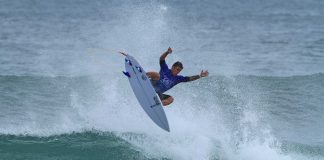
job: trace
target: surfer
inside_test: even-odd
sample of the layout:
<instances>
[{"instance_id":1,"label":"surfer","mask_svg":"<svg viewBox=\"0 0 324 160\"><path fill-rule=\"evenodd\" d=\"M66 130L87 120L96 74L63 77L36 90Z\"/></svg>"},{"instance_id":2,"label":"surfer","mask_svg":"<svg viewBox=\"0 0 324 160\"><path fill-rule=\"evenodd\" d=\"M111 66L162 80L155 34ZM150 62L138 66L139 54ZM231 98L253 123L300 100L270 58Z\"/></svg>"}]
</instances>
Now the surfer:
<instances>
[{"instance_id":1,"label":"surfer","mask_svg":"<svg viewBox=\"0 0 324 160\"><path fill-rule=\"evenodd\" d=\"M202 77L207 77L209 73L206 69L206 71L203 71L203 69L199 75L189 76L183 76L178 74L182 71L183 67L182 63L178 61L173 64L171 69L169 69L165 61L165 60L167 56L168 55L172 53L172 49L169 47L167 51L162 54L160 58L160 71L159 73L155 72L147 72L147 76L152 79L151 80L152 84L155 90L159 96L164 106L171 104L174 100L172 96L163 93L170 89L176 85L182 82L188 82L196 80Z\"/></svg>"}]
</instances>

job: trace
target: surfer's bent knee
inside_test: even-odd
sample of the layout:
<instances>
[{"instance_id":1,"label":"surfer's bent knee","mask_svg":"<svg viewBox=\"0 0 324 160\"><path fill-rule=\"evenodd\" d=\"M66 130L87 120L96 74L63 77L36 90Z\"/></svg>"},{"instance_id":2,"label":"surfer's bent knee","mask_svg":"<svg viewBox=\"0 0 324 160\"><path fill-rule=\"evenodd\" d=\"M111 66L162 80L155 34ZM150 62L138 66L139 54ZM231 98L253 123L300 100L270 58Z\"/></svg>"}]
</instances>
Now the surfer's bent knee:
<instances>
[{"instance_id":1,"label":"surfer's bent knee","mask_svg":"<svg viewBox=\"0 0 324 160\"><path fill-rule=\"evenodd\" d=\"M148 72L146 73L148 77L154 80L159 80L160 78L160 74L157 72Z\"/></svg>"},{"instance_id":2,"label":"surfer's bent knee","mask_svg":"<svg viewBox=\"0 0 324 160\"><path fill-rule=\"evenodd\" d=\"M174 100L172 96L169 96L169 97L163 100L162 101L163 105L166 106L172 103Z\"/></svg>"}]
</instances>

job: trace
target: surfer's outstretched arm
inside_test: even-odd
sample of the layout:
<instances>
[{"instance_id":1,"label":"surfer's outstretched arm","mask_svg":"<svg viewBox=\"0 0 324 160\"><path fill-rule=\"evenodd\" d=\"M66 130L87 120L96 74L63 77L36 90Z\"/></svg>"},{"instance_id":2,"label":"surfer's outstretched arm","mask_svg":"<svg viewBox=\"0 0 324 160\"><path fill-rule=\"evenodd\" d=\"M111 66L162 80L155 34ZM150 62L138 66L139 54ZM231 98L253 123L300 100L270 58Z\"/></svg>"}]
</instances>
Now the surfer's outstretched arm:
<instances>
[{"instance_id":1,"label":"surfer's outstretched arm","mask_svg":"<svg viewBox=\"0 0 324 160\"><path fill-rule=\"evenodd\" d=\"M208 70L204 71L202 70L200 74L200 75L191 76L189 77L189 81L187 82L196 80L202 77L207 77L209 74Z\"/></svg>"},{"instance_id":2,"label":"surfer's outstretched arm","mask_svg":"<svg viewBox=\"0 0 324 160\"><path fill-rule=\"evenodd\" d=\"M172 53L172 49L169 47L167 51L163 53L160 57L160 62L163 61L165 61L165 59L167 56L167 55Z\"/></svg>"}]
</instances>

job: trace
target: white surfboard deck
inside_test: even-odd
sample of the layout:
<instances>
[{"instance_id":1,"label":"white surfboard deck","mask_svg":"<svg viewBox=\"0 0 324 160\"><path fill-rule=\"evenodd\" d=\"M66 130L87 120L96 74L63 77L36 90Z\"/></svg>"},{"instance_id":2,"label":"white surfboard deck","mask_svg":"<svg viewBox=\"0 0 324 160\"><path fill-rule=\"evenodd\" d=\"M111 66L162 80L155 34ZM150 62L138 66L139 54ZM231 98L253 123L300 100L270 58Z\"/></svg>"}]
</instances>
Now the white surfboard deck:
<instances>
[{"instance_id":1,"label":"white surfboard deck","mask_svg":"<svg viewBox=\"0 0 324 160\"><path fill-rule=\"evenodd\" d=\"M139 63L135 60L135 58L129 55L126 55L125 60L125 67L127 76L129 80L129 82L138 101L144 110L147 114L153 121L156 124L163 129L169 132L170 132L168 121L164 111L163 106L159 97L155 91L152 85L150 80L147 76L146 73Z\"/></svg>"}]
</instances>

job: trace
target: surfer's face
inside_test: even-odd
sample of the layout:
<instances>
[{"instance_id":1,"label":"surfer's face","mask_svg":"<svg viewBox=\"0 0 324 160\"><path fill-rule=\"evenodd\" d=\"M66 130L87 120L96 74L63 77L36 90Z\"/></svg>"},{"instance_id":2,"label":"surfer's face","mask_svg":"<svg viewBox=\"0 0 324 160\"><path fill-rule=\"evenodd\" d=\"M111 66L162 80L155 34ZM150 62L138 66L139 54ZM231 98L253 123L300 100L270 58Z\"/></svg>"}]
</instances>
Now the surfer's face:
<instances>
[{"instance_id":1,"label":"surfer's face","mask_svg":"<svg viewBox=\"0 0 324 160\"><path fill-rule=\"evenodd\" d=\"M172 74L173 75L175 76L178 75L181 71L183 69L177 66L173 66L171 70Z\"/></svg>"}]
</instances>

